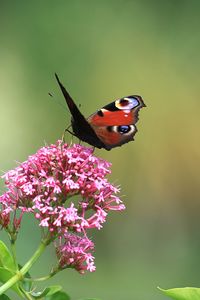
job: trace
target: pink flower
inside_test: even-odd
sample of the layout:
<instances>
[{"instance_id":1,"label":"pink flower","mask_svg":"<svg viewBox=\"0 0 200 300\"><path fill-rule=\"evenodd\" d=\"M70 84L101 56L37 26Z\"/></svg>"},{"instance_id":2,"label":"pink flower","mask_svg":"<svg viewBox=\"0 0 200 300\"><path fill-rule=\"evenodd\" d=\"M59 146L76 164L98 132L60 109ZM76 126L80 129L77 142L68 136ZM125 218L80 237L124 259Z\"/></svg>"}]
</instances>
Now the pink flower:
<instances>
[{"instance_id":1,"label":"pink flower","mask_svg":"<svg viewBox=\"0 0 200 300\"><path fill-rule=\"evenodd\" d=\"M0 223L2 227L8 227L11 219L11 213L21 217L13 220L14 228L19 229L20 223L24 214L32 213L39 222L39 226L44 227L49 231L54 239L60 236L64 235L68 245L58 252L64 254L64 249L69 249L69 239L71 245L78 244L85 245L86 241L86 231L91 228L101 229L105 221L110 210L120 211L125 209L125 207L116 195L120 190L108 182L105 176L111 173L110 168L111 164L102 159L98 158L93 155L93 149L79 145L68 146L60 141L56 143L39 149L37 153L29 157L28 160L22 163L16 168L8 172L4 176L7 190L4 194L0 196ZM83 234L85 238L74 236L72 244L72 237L69 233ZM92 269L88 253L87 261L90 266L89 270L94 270ZM81 264L73 262L73 266L78 266ZM68 257L67 251L65 258ZM76 200L73 198L76 194ZM19 214L15 214L16 210Z\"/></svg>"},{"instance_id":2,"label":"pink flower","mask_svg":"<svg viewBox=\"0 0 200 300\"><path fill-rule=\"evenodd\" d=\"M91 272L95 271L94 260L94 258L91 253L94 249L94 245L92 241L91 241L86 237L81 237L74 234L65 233L61 239L60 237L59 243L56 247L56 253L58 258L59 266L60 269L63 269L67 267L71 267L76 269L76 270L82 274L87 270Z\"/></svg>"}]
</instances>

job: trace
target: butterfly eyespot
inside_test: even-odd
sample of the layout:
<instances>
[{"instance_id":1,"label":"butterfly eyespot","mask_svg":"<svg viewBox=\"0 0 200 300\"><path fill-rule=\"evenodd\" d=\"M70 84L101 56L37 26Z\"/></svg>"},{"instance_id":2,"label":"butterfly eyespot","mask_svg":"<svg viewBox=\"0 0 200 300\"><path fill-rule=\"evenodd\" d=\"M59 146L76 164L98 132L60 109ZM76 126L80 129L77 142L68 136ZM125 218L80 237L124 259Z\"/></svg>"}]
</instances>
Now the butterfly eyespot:
<instances>
[{"instance_id":1,"label":"butterfly eyespot","mask_svg":"<svg viewBox=\"0 0 200 300\"><path fill-rule=\"evenodd\" d=\"M129 100L122 98L124 99L121 99L119 100L119 104L123 107L127 106L129 104Z\"/></svg>"},{"instance_id":2,"label":"butterfly eyespot","mask_svg":"<svg viewBox=\"0 0 200 300\"><path fill-rule=\"evenodd\" d=\"M132 105L133 108L139 105L139 101L135 98L134 97L130 97L129 100L131 101Z\"/></svg>"},{"instance_id":3,"label":"butterfly eyespot","mask_svg":"<svg viewBox=\"0 0 200 300\"><path fill-rule=\"evenodd\" d=\"M134 125L122 125L120 126L107 126L107 130L110 132L114 132L119 133L123 135L129 135L133 133L135 130L136 132L136 129Z\"/></svg>"},{"instance_id":4,"label":"butterfly eyespot","mask_svg":"<svg viewBox=\"0 0 200 300\"><path fill-rule=\"evenodd\" d=\"M138 102L137 98L131 97L126 97L115 101L115 105L118 109L123 110L131 110L135 107L139 105L139 100Z\"/></svg>"},{"instance_id":5,"label":"butterfly eyespot","mask_svg":"<svg viewBox=\"0 0 200 300\"><path fill-rule=\"evenodd\" d=\"M123 126L118 126L117 130L118 128L118 132L122 133L123 134L128 133L131 129L132 128L128 125L121 125Z\"/></svg>"}]
</instances>

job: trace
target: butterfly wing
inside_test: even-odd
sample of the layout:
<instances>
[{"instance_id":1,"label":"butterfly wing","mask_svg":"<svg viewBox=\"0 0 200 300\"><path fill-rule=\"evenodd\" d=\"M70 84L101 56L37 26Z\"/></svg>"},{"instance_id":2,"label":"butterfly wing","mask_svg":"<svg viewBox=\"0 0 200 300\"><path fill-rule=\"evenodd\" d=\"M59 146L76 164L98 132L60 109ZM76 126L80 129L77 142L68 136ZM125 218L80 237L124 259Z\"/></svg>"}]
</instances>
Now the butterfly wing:
<instances>
[{"instance_id":1,"label":"butterfly wing","mask_svg":"<svg viewBox=\"0 0 200 300\"><path fill-rule=\"evenodd\" d=\"M57 74L55 74L58 83L60 87L65 99L72 116L71 124L75 136L81 140L95 147L99 148L103 148L109 150L115 147L120 146L134 139L134 136L137 131L137 129L135 125L138 120L138 113L141 108L145 106L145 105L141 97L136 95L130 96L125 97L117 100L105 106L101 109L92 115L86 120L67 91L58 78Z\"/></svg>"},{"instance_id":2,"label":"butterfly wing","mask_svg":"<svg viewBox=\"0 0 200 300\"><path fill-rule=\"evenodd\" d=\"M82 114L73 100L65 88L60 81L56 73L55 75L56 79L58 83L63 94L69 109L72 116L71 124L75 136L79 138L81 140L88 143L93 146L99 148L105 148L105 146L103 142L99 139L95 131Z\"/></svg>"},{"instance_id":3,"label":"butterfly wing","mask_svg":"<svg viewBox=\"0 0 200 300\"><path fill-rule=\"evenodd\" d=\"M115 147L120 146L132 140L134 140L134 136L137 132L137 128L135 125L138 120L138 113L141 108L145 106L145 105L141 97L137 95L132 95L117 100L105 106L94 114L89 117L88 121L96 133L99 138L104 144L106 149L109 150Z\"/></svg>"}]
</instances>

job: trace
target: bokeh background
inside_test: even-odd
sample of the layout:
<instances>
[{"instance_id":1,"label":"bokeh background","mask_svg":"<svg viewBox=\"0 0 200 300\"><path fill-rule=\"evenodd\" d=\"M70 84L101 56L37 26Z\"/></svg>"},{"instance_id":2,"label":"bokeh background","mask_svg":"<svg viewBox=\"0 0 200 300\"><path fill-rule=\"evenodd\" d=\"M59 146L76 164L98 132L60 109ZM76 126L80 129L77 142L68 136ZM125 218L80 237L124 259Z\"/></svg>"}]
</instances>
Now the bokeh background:
<instances>
[{"instance_id":1,"label":"bokeh background","mask_svg":"<svg viewBox=\"0 0 200 300\"><path fill-rule=\"evenodd\" d=\"M90 233L96 244L96 272L82 276L73 271L65 271L50 281L55 284L62 284L73 300L83 297L97 297L103 300L122 300L138 299L159 300L166 299L155 287L200 286L200 237L199 232L200 198L200 97L200 1L196 0L106 0L12 1L0 0L0 127L1 131L0 168L2 172L16 166L16 161L23 161L45 143L53 143L60 138L63 130L70 123L70 115L65 106L64 100L55 81L54 72L56 71L65 85L81 107L82 112L87 116L114 99L131 94L141 94L148 108L141 110L135 142L127 144L110 152L97 149L95 154L113 163L110 180L121 185L123 199L127 207L124 213L113 213L101 231ZM32 220L26 219L20 236L17 250L20 263L25 263L37 247L39 239L37 227ZM32 270L32 275L46 275L54 259L53 249L49 249ZM49 91L54 95L53 99L47 95ZM1 191L5 187L1 180Z\"/></svg>"}]
</instances>

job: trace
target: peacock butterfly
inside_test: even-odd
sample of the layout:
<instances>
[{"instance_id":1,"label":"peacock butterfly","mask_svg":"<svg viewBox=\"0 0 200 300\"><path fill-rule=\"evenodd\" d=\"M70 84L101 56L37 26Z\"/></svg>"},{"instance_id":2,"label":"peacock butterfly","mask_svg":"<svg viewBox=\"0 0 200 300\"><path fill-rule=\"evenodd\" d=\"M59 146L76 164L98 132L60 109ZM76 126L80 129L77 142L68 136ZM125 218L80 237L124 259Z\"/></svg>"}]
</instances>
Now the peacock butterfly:
<instances>
[{"instance_id":1,"label":"peacock butterfly","mask_svg":"<svg viewBox=\"0 0 200 300\"><path fill-rule=\"evenodd\" d=\"M60 87L72 116L71 123L74 135L81 140L95 147L110 150L115 147L120 146L133 140L136 133L137 129L135 125L138 120L138 112L142 107L146 106L143 101L141 96L135 95L128 96L117 100L105 106L93 114L87 119L84 117L71 97L67 91L58 78L57 74L55 74L56 79Z\"/></svg>"}]
</instances>

